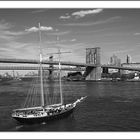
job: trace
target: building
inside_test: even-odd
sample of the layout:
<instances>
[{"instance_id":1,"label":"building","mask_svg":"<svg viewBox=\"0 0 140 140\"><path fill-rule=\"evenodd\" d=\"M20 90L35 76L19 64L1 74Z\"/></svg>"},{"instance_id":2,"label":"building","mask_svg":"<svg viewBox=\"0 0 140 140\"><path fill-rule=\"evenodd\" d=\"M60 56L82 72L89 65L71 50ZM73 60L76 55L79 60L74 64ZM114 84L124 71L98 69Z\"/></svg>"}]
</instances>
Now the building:
<instances>
[{"instance_id":1,"label":"building","mask_svg":"<svg viewBox=\"0 0 140 140\"><path fill-rule=\"evenodd\" d=\"M132 60L130 55L127 55L126 62L128 64L132 63L132 61L130 60Z\"/></svg>"},{"instance_id":2,"label":"building","mask_svg":"<svg viewBox=\"0 0 140 140\"><path fill-rule=\"evenodd\" d=\"M110 63L109 64L113 66L121 66L121 60L122 59L118 58L114 53L113 56L110 57ZM109 69L109 73L115 73L119 71L116 69Z\"/></svg>"},{"instance_id":3,"label":"building","mask_svg":"<svg viewBox=\"0 0 140 140\"><path fill-rule=\"evenodd\" d=\"M116 55L112 54L114 55L110 57L110 65L117 66L121 66L121 59L119 59Z\"/></svg>"}]
</instances>

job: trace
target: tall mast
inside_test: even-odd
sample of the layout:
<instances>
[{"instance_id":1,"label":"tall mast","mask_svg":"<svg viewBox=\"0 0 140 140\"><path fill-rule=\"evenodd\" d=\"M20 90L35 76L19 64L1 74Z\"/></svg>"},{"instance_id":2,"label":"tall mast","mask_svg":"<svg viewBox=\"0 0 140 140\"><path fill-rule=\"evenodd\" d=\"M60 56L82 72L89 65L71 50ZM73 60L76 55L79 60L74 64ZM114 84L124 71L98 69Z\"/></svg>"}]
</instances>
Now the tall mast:
<instances>
[{"instance_id":1,"label":"tall mast","mask_svg":"<svg viewBox=\"0 0 140 140\"><path fill-rule=\"evenodd\" d=\"M39 24L39 39L40 43L39 44L40 58L40 79L41 93L41 105L44 106L44 97L43 84L43 78L42 65L42 55L41 42L42 42L41 38L41 34L40 23Z\"/></svg>"},{"instance_id":2,"label":"tall mast","mask_svg":"<svg viewBox=\"0 0 140 140\"><path fill-rule=\"evenodd\" d=\"M61 75L61 69L60 56L61 52L60 51L60 47L58 48L59 60L59 80L60 94L60 101L62 105L63 103L63 99L62 88ZM57 37L57 41L59 41L58 35Z\"/></svg>"}]
</instances>

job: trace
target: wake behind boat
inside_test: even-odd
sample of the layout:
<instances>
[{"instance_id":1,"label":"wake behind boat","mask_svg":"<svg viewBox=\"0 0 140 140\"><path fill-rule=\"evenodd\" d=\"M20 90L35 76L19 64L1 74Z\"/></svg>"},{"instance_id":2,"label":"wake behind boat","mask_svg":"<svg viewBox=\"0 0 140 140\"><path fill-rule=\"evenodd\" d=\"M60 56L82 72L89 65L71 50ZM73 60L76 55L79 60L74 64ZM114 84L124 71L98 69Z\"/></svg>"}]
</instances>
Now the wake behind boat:
<instances>
[{"instance_id":1,"label":"wake behind boat","mask_svg":"<svg viewBox=\"0 0 140 140\"><path fill-rule=\"evenodd\" d=\"M40 25L39 23L39 28L40 46L39 48L40 52L40 60L38 74L39 72L39 79L38 79L40 90L38 87L37 81L34 82L32 89L30 93L35 93L35 97L30 94L29 93L27 100L26 98L26 103L25 105L29 103L31 104L31 107L27 106L20 109L17 109L13 110L12 117L18 121L22 123L38 123L45 122L49 120L52 120L61 118L66 116L73 112L74 109L78 103L79 103L87 97L81 97L81 98L76 100L75 102L67 104L64 104L62 91L61 74L61 70L60 55L61 53L59 49L59 87L60 102L58 103L52 103L52 102L46 105L46 101L45 102L46 95L50 95L49 96L53 98L55 98L49 94L48 94L48 90L45 90L45 81L43 76L42 61L43 57L42 59L41 41L41 34ZM40 105L37 105L37 103L39 98L40 96L41 101ZM50 101L50 99L46 100L48 101ZM36 89L37 86L37 91Z\"/></svg>"}]
</instances>

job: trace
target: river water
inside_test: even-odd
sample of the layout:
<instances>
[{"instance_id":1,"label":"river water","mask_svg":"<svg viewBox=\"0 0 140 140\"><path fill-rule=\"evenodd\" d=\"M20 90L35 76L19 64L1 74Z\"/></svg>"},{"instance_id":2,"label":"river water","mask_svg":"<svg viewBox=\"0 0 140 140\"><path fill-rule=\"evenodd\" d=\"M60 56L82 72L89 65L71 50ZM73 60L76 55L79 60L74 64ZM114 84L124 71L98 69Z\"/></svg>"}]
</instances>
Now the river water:
<instances>
[{"instance_id":1,"label":"river water","mask_svg":"<svg viewBox=\"0 0 140 140\"><path fill-rule=\"evenodd\" d=\"M11 117L11 113L13 109L19 108L25 99L26 94L29 87L29 82L21 81L14 81L10 82L0 83L0 131L4 131L8 132L13 131L40 131L45 132L56 131L54 132L61 131L70 131L74 132L83 131L93 132L98 131L140 131L140 82L85 82L63 82L63 86L64 92L65 102L72 102L81 97L82 96L87 96L86 100L79 104L71 115L67 117L60 120L51 121L44 124L24 125L17 122Z\"/></svg>"}]
</instances>

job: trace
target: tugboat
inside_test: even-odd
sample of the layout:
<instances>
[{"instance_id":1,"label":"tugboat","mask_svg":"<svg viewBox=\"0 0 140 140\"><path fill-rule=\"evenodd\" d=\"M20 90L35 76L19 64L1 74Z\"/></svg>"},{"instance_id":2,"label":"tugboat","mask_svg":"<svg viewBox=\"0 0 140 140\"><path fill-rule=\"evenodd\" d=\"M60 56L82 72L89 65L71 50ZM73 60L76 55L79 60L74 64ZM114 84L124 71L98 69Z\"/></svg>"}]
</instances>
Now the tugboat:
<instances>
[{"instance_id":1,"label":"tugboat","mask_svg":"<svg viewBox=\"0 0 140 140\"><path fill-rule=\"evenodd\" d=\"M41 105L37 106L27 107L19 109L17 109L13 110L12 117L13 118L21 123L26 123L30 124L37 123L42 123L47 121L61 118L68 115L73 112L73 111L77 104L84 100L86 97L86 96L76 100L75 102L67 104L64 104L63 99L62 87L61 82L61 70L60 53L61 53L59 49L59 54L59 85L60 99L60 103L56 104L45 105L45 96L44 83L43 76L42 59L41 41L41 37L40 22L39 24L39 28L40 46L39 45L40 53L39 70L40 91L38 91L41 95L40 94L41 100ZM37 96L38 92L36 95Z\"/></svg>"}]
</instances>

